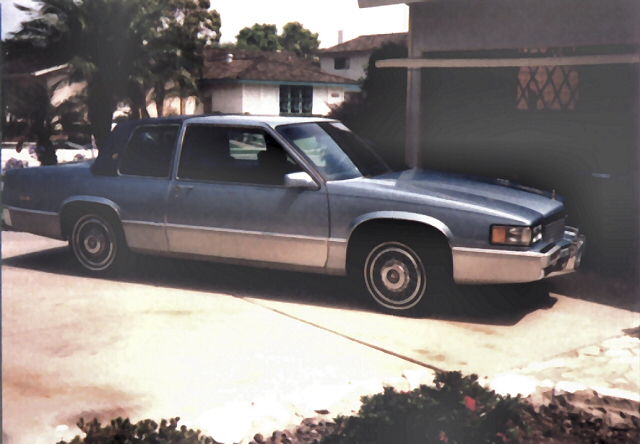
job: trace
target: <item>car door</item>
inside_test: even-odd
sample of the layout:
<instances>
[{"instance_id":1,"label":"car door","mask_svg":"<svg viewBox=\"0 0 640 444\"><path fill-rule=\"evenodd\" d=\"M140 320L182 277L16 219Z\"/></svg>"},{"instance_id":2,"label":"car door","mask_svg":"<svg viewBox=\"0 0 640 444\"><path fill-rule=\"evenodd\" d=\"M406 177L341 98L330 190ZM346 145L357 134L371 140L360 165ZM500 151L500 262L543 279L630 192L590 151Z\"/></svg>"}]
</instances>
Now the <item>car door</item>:
<instances>
[{"instance_id":1,"label":"car door","mask_svg":"<svg viewBox=\"0 0 640 444\"><path fill-rule=\"evenodd\" d=\"M284 174L303 170L267 130L262 128L205 124L190 124L185 127L177 172L167 203L167 232L171 252L314 267L322 267L326 265L329 228L328 205L326 190L321 183L317 190L284 187Z\"/></svg>"},{"instance_id":2,"label":"car door","mask_svg":"<svg viewBox=\"0 0 640 444\"><path fill-rule=\"evenodd\" d=\"M128 246L137 251L168 251L168 241L165 228L165 204L170 188L172 167L177 139L182 125L175 124L151 124L139 126L135 129L128 141L119 163L117 180L113 180L108 190L103 190L106 196L111 198L120 208L122 223Z\"/></svg>"}]
</instances>

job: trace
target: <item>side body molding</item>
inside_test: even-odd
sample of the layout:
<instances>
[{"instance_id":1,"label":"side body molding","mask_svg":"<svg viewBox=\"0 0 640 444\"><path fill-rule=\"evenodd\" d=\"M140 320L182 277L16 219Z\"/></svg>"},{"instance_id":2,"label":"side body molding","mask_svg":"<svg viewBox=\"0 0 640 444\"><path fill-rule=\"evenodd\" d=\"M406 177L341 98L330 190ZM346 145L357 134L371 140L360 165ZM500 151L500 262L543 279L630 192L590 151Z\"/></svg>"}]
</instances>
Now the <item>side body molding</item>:
<instances>
[{"instance_id":1,"label":"side body molding","mask_svg":"<svg viewBox=\"0 0 640 444\"><path fill-rule=\"evenodd\" d=\"M356 228L365 222L382 219L402 221L417 222L436 229L442 233L447 239L450 245L453 238L451 231L443 222L435 218L421 214L402 211L380 211L361 215L352 221L348 229L348 234L347 239L329 239L329 255L326 268L329 274L346 274L346 266L348 242Z\"/></svg>"}]
</instances>

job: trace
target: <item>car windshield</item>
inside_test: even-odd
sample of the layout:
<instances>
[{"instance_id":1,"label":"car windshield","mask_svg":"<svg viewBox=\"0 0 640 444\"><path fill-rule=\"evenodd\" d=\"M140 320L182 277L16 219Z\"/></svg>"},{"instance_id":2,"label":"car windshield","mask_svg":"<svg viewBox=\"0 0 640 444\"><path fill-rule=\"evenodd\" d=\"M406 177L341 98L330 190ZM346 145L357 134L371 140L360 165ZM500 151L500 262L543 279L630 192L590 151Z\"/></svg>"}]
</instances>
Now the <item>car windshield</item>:
<instances>
[{"instance_id":1,"label":"car windshield","mask_svg":"<svg viewBox=\"0 0 640 444\"><path fill-rule=\"evenodd\" d=\"M383 174L391 171L381 158L361 139L340 122L319 122L315 123L296 124L277 126L277 131L289 142L299 149L316 167L326 180L340 180L366 176L373 176Z\"/></svg>"}]
</instances>

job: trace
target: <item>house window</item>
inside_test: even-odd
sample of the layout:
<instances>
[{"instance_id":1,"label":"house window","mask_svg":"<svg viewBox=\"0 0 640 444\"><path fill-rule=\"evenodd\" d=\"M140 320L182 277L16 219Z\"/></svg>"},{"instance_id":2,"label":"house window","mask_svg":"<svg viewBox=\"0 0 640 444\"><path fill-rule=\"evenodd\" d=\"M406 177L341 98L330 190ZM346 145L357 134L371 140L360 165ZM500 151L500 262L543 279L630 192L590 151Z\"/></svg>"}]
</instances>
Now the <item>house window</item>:
<instances>
[{"instance_id":1,"label":"house window","mask_svg":"<svg viewBox=\"0 0 640 444\"><path fill-rule=\"evenodd\" d=\"M521 67L518 76L517 99L517 109L524 110L575 110L576 104L579 97L579 77L577 68L573 66L533 66L529 67ZM562 54L561 50L546 49L544 50L525 50L525 52L542 53L547 57Z\"/></svg>"},{"instance_id":2,"label":"house window","mask_svg":"<svg viewBox=\"0 0 640 444\"><path fill-rule=\"evenodd\" d=\"M348 70L350 67L350 59L346 57L336 57L338 58L334 58L334 69L337 70Z\"/></svg>"},{"instance_id":3,"label":"house window","mask_svg":"<svg viewBox=\"0 0 640 444\"><path fill-rule=\"evenodd\" d=\"M280 114L312 114L313 98L313 86L304 86L282 85L280 87Z\"/></svg>"}]
</instances>

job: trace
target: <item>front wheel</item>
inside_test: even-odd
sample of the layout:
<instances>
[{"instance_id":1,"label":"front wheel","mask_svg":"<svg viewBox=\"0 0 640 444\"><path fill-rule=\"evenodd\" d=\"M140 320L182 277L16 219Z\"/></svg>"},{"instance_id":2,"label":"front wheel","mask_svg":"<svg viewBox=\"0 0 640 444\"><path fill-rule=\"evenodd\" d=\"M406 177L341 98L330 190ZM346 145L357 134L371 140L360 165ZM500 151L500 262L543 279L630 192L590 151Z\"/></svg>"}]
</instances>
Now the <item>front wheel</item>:
<instances>
[{"instance_id":1,"label":"front wheel","mask_svg":"<svg viewBox=\"0 0 640 444\"><path fill-rule=\"evenodd\" d=\"M126 243L118 225L109 219L99 214L86 214L78 219L74 225L70 240L72 250L78 262L85 270L95 274L108 274L122 271L121 269L130 255Z\"/></svg>"},{"instance_id":2,"label":"front wheel","mask_svg":"<svg viewBox=\"0 0 640 444\"><path fill-rule=\"evenodd\" d=\"M446 241L423 231L404 228L403 233L395 236L390 240L382 236L380 232L368 233L354 243L348 270L351 277L361 283L364 290L378 309L391 314L417 316L423 315L430 311L437 311L451 303L453 284L450 247Z\"/></svg>"},{"instance_id":3,"label":"front wheel","mask_svg":"<svg viewBox=\"0 0 640 444\"><path fill-rule=\"evenodd\" d=\"M419 304L423 298L427 287L427 277L424 265L418 254L408 246L399 242L384 242L373 248L366 258L364 266L364 279L368 292L377 304L391 311L409 310Z\"/></svg>"}]
</instances>

